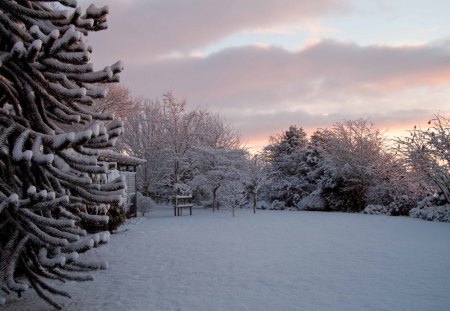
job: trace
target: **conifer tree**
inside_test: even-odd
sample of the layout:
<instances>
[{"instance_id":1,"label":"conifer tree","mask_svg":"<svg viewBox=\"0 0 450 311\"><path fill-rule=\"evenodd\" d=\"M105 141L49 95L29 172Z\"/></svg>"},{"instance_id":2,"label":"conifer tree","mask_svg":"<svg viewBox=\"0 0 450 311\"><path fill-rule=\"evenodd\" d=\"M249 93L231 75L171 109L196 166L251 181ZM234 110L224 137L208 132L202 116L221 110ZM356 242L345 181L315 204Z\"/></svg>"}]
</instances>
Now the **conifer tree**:
<instances>
[{"instance_id":1,"label":"conifer tree","mask_svg":"<svg viewBox=\"0 0 450 311\"><path fill-rule=\"evenodd\" d=\"M270 137L270 143L263 150L263 155L269 166L271 173L274 178L269 187L270 199L273 202L277 201L282 202L287 207L295 207L301 198L309 193L308 183L305 178L306 172L304 172L304 159L306 156L308 141L306 132L300 127L290 126L288 130L274 137Z\"/></svg>"},{"instance_id":2,"label":"conifer tree","mask_svg":"<svg viewBox=\"0 0 450 311\"><path fill-rule=\"evenodd\" d=\"M108 7L98 8L91 4L84 13L75 0L44 1L36 0L1 0L0 5L0 287L7 295L15 292L19 295L31 287L39 296L58 309L62 306L54 299L56 295L70 297L69 293L59 290L55 282L69 280L83 281L93 279L85 272L108 267L105 262L94 262L83 260L81 253L108 241L110 233L104 232L90 235L81 227L81 223L92 222L104 225L109 219L104 215L110 204L122 205L125 184L122 178L111 181L104 179L111 164L108 160L112 153L108 148L113 146L117 137L122 133L123 122L112 120L111 115L92 112L89 108L95 98L105 97L105 90L96 83L118 82L122 66L121 61L95 72L89 60L93 49L85 42L88 32L106 29ZM4 303L6 298L0 297L0 302Z\"/></svg>"}]
</instances>

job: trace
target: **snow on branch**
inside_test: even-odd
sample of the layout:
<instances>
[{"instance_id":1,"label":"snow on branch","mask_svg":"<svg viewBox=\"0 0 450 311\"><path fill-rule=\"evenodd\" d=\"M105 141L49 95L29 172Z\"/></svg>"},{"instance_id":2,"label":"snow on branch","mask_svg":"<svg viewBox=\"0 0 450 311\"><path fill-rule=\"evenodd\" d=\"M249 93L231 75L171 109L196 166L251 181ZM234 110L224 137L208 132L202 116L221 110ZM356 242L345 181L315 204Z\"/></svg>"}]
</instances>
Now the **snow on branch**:
<instances>
[{"instance_id":1,"label":"snow on branch","mask_svg":"<svg viewBox=\"0 0 450 311\"><path fill-rule=\"evenodd\" d=\"M89 6L84 12L75 0L22 0L18 1L0 1L0 224L0 286L7 292L21 293L31 287L43 299L56 308L63 307L53 299L53 295L71 297L43 280L92 280L91 276L79 273L108 267L104 262L86 262L77 254L109 241L109 233L89 234L83 224L104 224L108 222L108 215L97 215L96 211L106 204L122 205L124 200L125 180L119 179L100 184L98 176L104 175L117 159L106 149L115 145L117 139L123 132L123 122L112 120L112 115L95 111L90 107L95 99L104 97L107 93L99 83L117 82L124 65L120 61L96 72L91 60L92 47L87 44L86 37L90 31L99 31L107 28L108 7ZM4 303L4 298L0 297L0 303ZM54 6L50 2L59 4Z\"/></svg>"}]
</instances>

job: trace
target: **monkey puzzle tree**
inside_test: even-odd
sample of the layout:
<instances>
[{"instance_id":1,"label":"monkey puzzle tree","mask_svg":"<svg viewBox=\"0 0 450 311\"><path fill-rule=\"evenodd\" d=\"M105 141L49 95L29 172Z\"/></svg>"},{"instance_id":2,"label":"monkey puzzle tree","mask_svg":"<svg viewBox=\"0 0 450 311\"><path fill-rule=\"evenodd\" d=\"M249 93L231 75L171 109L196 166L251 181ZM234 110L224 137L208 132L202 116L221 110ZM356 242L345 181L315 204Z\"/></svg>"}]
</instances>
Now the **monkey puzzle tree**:
<instances>
[{"instance_id":1,"label":"monkey puzzle tree","mask_svg":"<svg viewBox=\"0 0 450 311\"><path fill-rule=\"evenodd\" d=\"M106 17L109 8L89 6L84 15L76 0L42 1L4 0L0 2L0 287L6 295L14 291L19 295L31 286L39 296L57 308L62 308L53 295L71 296L54 286L53 281L75 280L79 281L92 280L91 276L79 272L107 268L107 263L82 260L80 253L109 240L109 232L89 234L80 225L87 222L103 224L109 221L104 214L111 205L119 205L123 203L124 183L122 177L108 182L104 176L112 163L107 161L112 152L108 150L122 132L122 122L112 120L109 114L94 113L88 108L95 98L105 97L105 91L96 83L115 82L119 80L118 74L122 69L121 61L96 72L89 61L92 49L86 42L85 37L89 31L99 31L107 28ZM59 4L50 6L47 2L53 2ZM6 300L0 296L0 303Z\"/></svg>"}]
</instances>

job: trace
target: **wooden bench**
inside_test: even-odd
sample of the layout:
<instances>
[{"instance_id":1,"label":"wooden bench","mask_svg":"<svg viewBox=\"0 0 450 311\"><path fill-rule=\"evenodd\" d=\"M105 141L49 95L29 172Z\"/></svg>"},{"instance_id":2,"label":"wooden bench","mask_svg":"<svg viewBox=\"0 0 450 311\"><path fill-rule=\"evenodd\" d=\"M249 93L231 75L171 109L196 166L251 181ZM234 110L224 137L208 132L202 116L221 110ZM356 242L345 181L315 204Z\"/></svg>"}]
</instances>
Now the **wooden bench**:
<instances>
[{"instance_id":1,"label":"wooden bench","mask_svg":"<svg viewBox=\"0 0 450 311\"><path fill-rule=\"evenodd\" d=\"M173 207L174 205L174 216L181 216L182 214L182 209L185 208L189 208L190 212L190 215L192 215L192 205L193 207L192 200L192 196L190 195L178 195L174 197Z\"/></svg>"}]
</instances>

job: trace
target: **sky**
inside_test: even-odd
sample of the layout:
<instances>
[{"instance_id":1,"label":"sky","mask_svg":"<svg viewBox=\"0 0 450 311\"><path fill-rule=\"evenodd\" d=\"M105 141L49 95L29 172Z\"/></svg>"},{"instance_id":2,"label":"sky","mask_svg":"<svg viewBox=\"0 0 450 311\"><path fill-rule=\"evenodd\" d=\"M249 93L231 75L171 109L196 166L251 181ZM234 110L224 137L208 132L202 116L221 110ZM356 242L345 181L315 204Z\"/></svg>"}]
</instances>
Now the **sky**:
<instances>
[{"instance_id":1,"label":"sky","mask_svg":"<svg viewBox=\"0 0 450 311\"><path fill-rule=\"evenodd\" d=\"M367 118L388 135L403 135L415 125L426 127L426 122L436 114L450 115L450 1L446 0L229 0L111 0L107 1L81 0L81 4L91 3L110 6L109 29L89 35L88 39L94 50L92 61L98 69L121 59L126 65L120 81L136 96L156 99L169 90L187 102L191 108L204 107L227 118L240 133L245 144L255 150L265 145L270 137L293 125L302 126L308 133L344 120Z\"/></svg>"}]
</instances>

